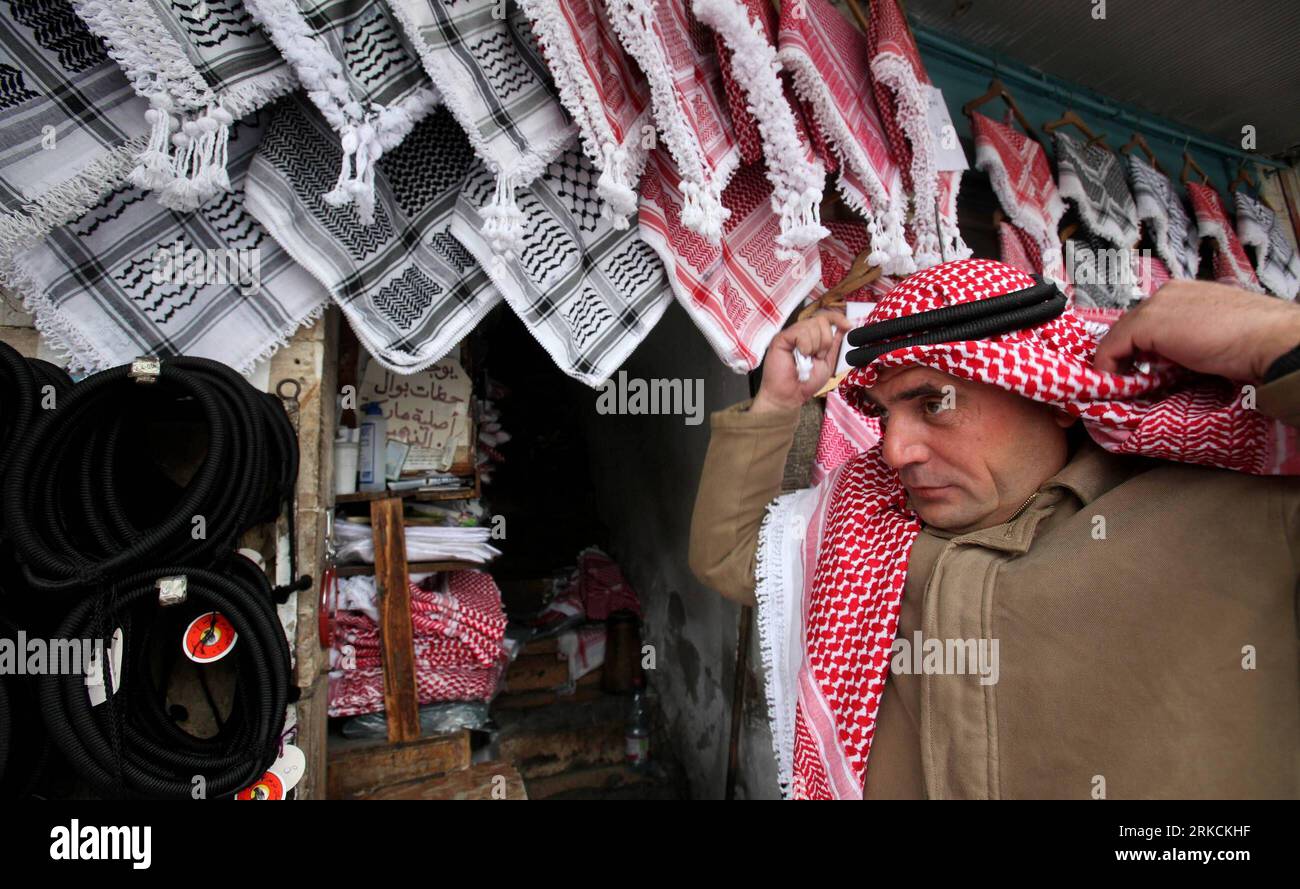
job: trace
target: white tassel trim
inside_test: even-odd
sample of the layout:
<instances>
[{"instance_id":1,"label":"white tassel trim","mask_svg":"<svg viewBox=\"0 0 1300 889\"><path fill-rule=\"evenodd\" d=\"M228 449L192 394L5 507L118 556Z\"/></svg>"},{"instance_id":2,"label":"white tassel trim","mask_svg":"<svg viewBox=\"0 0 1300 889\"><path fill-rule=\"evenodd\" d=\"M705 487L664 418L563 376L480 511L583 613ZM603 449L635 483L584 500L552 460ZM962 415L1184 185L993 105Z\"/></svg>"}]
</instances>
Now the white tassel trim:
<instances>
[{"instance_id":1,"label":"white tassel trim","mask_svg":"<svg viewBox=\"0 0 1300 889\"><path fill-rule=\"evenodd\" d=\"M518 205L516 192L517 186L510 175L497 174L495 193L493 199L478 211L485 220L481 233L491 248L497 260L509 260L517 255L522 246L523 232L523 214Z\"/></svg>"}]
</instances>

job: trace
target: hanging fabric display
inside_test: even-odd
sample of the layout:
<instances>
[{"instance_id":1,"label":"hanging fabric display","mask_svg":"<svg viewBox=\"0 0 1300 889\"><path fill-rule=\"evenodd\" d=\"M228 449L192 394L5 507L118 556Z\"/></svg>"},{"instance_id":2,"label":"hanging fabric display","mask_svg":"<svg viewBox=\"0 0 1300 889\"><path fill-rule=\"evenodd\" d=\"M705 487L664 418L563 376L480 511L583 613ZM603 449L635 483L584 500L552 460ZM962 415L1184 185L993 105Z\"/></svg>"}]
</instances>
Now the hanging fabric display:
<instances>
[{"instance_id":1,"label":"hanging fabric display","mask_svg":"<svg viewBox=\"0 0 1300 889\"><path fill-rule=\"evenodd\" d=\"M422 120L399 146L387 152L376 168L375 220L371 226L359 226L349 208L333 206L318 199L328 189L342 151L330 125L304 100L295 96L279 104L251 169L247 200L249 211L265 226L293 258L325 286L351 324L359 340L383 367L396 373L417 373L436 362L455 346L502 297L466 249L449 232L457 194L474 157L470 145L448 109L439 108Z\"/></svg>"},{"instance_id":2,"label":"hanging fabric display","mask_svg":"<svg viewBox=\"0 0 1300 889\"><path fill-rule=\"evenodd\" d=\"M739 147L746 163L755 163L754 148L759 148L766 161L766 175L773 188L772 209L780 215L781 230L777 241L784 250L807 246L827 237L828 231L820 222L820 207L825 185L825 170L813 150L806 129L795 108L792 89L781 80L775 45L778 21L771 4L762 0L695 0L693 7L698 18L717 32L720 66ZM746 154L746 140L752 143Z\"/></svg>"},{"instance_id":3,"label":"hanging fabric display","mask_svg":"<svg viewBox=\"0 0 1300 889\"><path fill-rule=\"evenodd\" d=\"M563 372L597 389L618 369L659 320L671 299L662 263L633 226L620 230L601 215L595 166L575 145L552 161L544 173L518 194L525 227L515 262L492 264L491 248L480 233L482 222L478 209L493 190L493 174L480 164L470 173L458 200L450 231L487 270L498 291Z\"/></svg>"},{"instance_id":4,"label":"hanging fabric display","mask_svg":"<svg viewBox=\"0 0 1300 889\"><path fill-rule=\"evenodd\" d=\"M229 167L233 188L196 211L181 215L160 206L137 187L126 184L114 190L82 217L51 232L42 242L15 256L11 276L2 282L21 295L41 334L73 372L92 372L130 362L141 355L211 357L244 373L286 343L288 336L323 312L328 298L320 285L288 256L244 208L244 181L267 116L264 111L233 125L229 138Z\"/></svg>"},{"instance_id":5,"label":"hanging fabric display","mask_svg":"<svg viewBox=\"0 0 1300 889\"><path fill-rule=\"evenodd\" d=\"M921 269L942 261L969 257L972 251L963 243L957 223L956 204L962 170L939 170L939 147L926 115L933 89L912 34L896 0L871 0L867 34L872 90L891 148L902 173L904 188L913 194L912 228L916 236L915 259Z\"/></svg>"},{"instance_id":6,"label":"hanging fabric display","mask_svg":"<svg viewBox=\"0 0 1300 889\"><path fill-rule=\"evenodd\" d=\"M905 275L917 269L903 226L907 203L901 171L893 156L871 93L862 82L870 68L870 53L866 37L837 11L828 0L805 0L783 4L778 39L779 59L791 73L796 93L811 110L814 125L832 146L840 165L839 190L845 202L868 222L872 238L871 264L881 266L886 274Z\"/></svg>"},{"instance_id":7,"label":"hanging fabric display","mask_svg":"<svg viewBox=\"0 0 1300 889\"><path fill-rule=\"evenodd\" d=\"M636 191L654 135L648 81L618 42L603 0L521 0L522 8L531 20L562 103L577 124L585 153L601 173L596 186L603 202L603 209L617 230L627 228L638 207Z\"/></svg>"},{"instance_id":8,"label":"hanging fabric display","mask_svg":"<svg viewBox=\"0 0 1300 889\"><path fill-rule=\"evenodd\" d=\"M1215 244L1213 267L1215 280L1255 292L1263 292L1217 191L1212 186L1196 182L1188 182L1186 186L1196 218L1200 238L1212 238Z\"/></svg>"},{"instance_id":9,"label":"hanging fabric display","mask_svg":"<svg viewBox=\"0 0 1300 889\"><path fill-rule=\"evenodd\" d=\"M688 229L703 236L710 244L718 244L728 215L720 197L740 163L740 150L725 107L725 96L717 55L710 36L682 0L608 0L612 23L625 49L645 74L650 86L653 115L658 131L680 173L683 198L682 220Z\"/></svg>"},{"instance_id":10,"label":"hanging fabric display","mask_svg":"<svg viewBox=\"0 0 1300 889\"><path fill-rule=\"evenodd\" d=\"M1181 200L1169 178L1135 153L1128 156L1130 182L1139 220L1146 224L1157 255L1163 260L1173 277L1185 279L1195 278L1200 262L1198 234Z\"/></svg>"},{"instance_id":11,"label":"hanging fabric display","mask_svg":"<svg viewBox=\"0 0 1300 889\"><path fill-rule=\"evenodd\" d=\"M1124 172L1113 152L1100 145L1086 145L1071 135L1059 129L1053 133L1058 172L1059 194L1074 201L1084 225L1092 234L1105 239L1117 248L1129 248L1137 244L1140 234L1136 205L1129 190Z\"/></svg>"},{"instance_id":12,"label":"hanging fabric display","mask_svg":"<svg viewBox=\"0 0 1300 889\"><path fill-rule=\"evenodd\" d=\"M1058 233L1060 222L1066 208L1055 183L1047 157L1039 143L1006 123L995 120L977 112L970 113L975 148L975 167L988 174L993 191L1013 224L1031 240L1036 249L1036 265L1025 270L1050 277L1064 287L1065 272ZM1004 249L1003 260L1008 261Z\"/></svg>"},{"instance_id":13,"label":"hanging fabric display","mask_svg":"<svg viewBox=\"0 0 1300 889\"><path fill-rule=\"evenodd\" d=\"M770 207L770 186L758 165L741 167L721 197L729 215L723 229L723 245L714 245L686 226L682 216L685 205L680 176L662 145L652 151L642 183L639 223L640 234L663 261L674 294L723 361L739 374L757 367L770 341L820 278L820 263L816 246L802 248L793 260L777 258L779 220Z\"/></svg>"},{"instance_id":14,"label":"hanging fabric display","mask_svg":"<svg viewBox=\"0 0 1300 889\"><path fill-rule=\"evenodd\" d=\"M160 0L72 0L77 14L107 45L109 53L150 107L145 113L150 139L138 158L131 178L136 186L158 192L158 199L166 208L192 210L218 193L231 189L227 166L230 124L298 86L293 73L238 0L211 0L195 5L174 4Z\"/></svg>"},{"instance_id":15,"label":"hanging fabric display","mask_svg":"<svg viewBox=\"0 0 1300 889\"><path fill-rule=\"evenodd\" d=\"M385 150L395 147L438 102L437 92L429 86L419 62L406 43L388 9L380 4L355 4L326 0L244 0L246 7L267 32L302 83L306 93L340 137L344 157L335 186L322 196L333 206L355 203L361 224L373 224L374 166Z\"/></svg>"},{"instance_id":16,"label":"hanging fabric display","mask_svg":"<svg viewBox=\"0 0 1300 889\"><path fill-rule=\"evenodd\" d=\"M810 297L815 298L840 282L848 272L859 255L870 248L870 235L864 222L854 221L833 221L826 223L829 235L818 244L821 266L820 288L815 288ZM846 301L873 301L897 284L897 279L882 275L858 290L845 295Z\"/></svg>"},{"instance_id":17,"label":"hanging fabric display","mask_svg":"<svg viewBox=\"0 0 1300 889\"><path fill-rule=\"evenodd\" d=\"M149 137L144 115L149 105L136 94L100 42L77 16L68 0L46 0L40 3L14 3L0 20L0 70L5 72L0 100L6 119L0 134L0 261L19 248L29 246L56 226L76 218L128 178Z\"/></svg>"},{"instance_id":18,"label":"hanging fabric display","mask_svg":"<svg viewBox=\"0 0 1300 889\"><path fill-rule=\"evenodd\" d=\"M533 39L527 18L513 1L507 0L460 0L453 5L436 0L387 0L451 113L466 133L476 155L486 163L497 179L492 201L479 211L486 221L482 234L497 255L507 259L517 251L523 232L523 219L515 197L518 190L532 182L570 141L576 129L567 119Z\"/></svg>"},{"instance_id":19,"label":"hanging fabric display","mask_svg":"<svg viewBox=\"0 0 1300 889\"><path fill-rule=\"evenodd\" d=\"M798 798L862 798L879 701L885 686L911 546L921 527L897 473L884 462L879 445L840 465L822 485L777 498L763 522L757 559L757 619L782 790ZM861 411L870 408L862 393L883 369L918 364L971 381L990 384L1061 409L1082 420L1092 438L1109 451L1261 474L1279 473L1275 421L1241 405L1239 387L1227 380L1193 374L1162 361L1146 373L1106 374L1091 366L1099 338L1069 309L1051 322L985 339L900 348L850 372L840 387L849 405ZM873 323L1035 286L1032 277L991 260L970 259L936 266L905 281L878 302L869 320Z\"/></svg>"},{"instance_id":20,"label":"hanging fabric display","mask_svg":"<svg viewBox=\"0 0 1300 889\"><path fill-rule=\"evenodd\" d=\"M1237 234L1242 244L1255 247L1257 279L1274 294L1293 301L1300 290L1300 258L1278 224L1276 215L1269 207L1241 191L1234 193L1237 215Z\"/></svg>"}]
</instances>

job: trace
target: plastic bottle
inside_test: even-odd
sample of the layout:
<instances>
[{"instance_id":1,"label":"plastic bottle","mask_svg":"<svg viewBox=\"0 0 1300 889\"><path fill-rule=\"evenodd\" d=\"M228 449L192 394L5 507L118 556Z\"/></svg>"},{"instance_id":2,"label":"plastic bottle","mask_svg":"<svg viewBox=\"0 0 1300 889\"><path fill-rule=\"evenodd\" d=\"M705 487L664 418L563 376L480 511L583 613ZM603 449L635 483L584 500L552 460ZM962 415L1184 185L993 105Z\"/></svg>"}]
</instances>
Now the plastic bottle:
<instances>
[{"instance_id":1,"label":"plastic bottle","mask_svg":"<svg viewBox=\"0 0 1300 889\"><path fill-rule=\"evenodd\" d=\"M644 687L639 681L629 703L625 732L625 763L635 769L645 768L649 762L650 733L647 705Z\"/></svg>"},{"instance_id":2,"label":"plastic bottle","mask_svg":"<svg viewBox=\"0 0 1300 889\"><path fill-rule=\"evenodd\" d=\"M386 451L387 445L386 422L379 404L371 402L364 406L360 426L360 449L358 466L360 482L360 490L367 492L382 491L386 489Z\"/></svg>"}]
</instances>

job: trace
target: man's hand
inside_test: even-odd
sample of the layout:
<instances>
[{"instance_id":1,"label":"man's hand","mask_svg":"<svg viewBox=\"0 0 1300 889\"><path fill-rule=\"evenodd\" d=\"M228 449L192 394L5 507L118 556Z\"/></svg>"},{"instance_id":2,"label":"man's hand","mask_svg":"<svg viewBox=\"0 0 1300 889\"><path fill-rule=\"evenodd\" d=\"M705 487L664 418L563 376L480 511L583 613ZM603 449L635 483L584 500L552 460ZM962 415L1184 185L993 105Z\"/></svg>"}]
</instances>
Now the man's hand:
<instances>
[{"instance_id":1,"label":"man's hand","mask_svg":"<svg viewBox=\"0 0 1300 889\"><path fill-rule=\"evenodd\" d=\"M1300 344L1300 306L1283 300L1208 281L1178 280L1169 282L1120 318L1103 338L1094 357L1094 367L1106 372L1126 372L1138 352L1157 354L1191 370L1243 382L1261 382L1271 362Z\"/></svg>"},{"instance_id":2,"label":"man's hand","mask_svg":"<svg viewBox=\"0 0 1300 889\"><path fill-rule=\"evenodd\" d=\"M749 411L756 412L797 409L818 392L834 372L844 334L852 328L852 324L842 312L824 310L781 331L773 340L764 359L762 383ZM799 382L793 353L795 349L813 360L812 372L806 381Z\"/></svg>"}]
</instances>

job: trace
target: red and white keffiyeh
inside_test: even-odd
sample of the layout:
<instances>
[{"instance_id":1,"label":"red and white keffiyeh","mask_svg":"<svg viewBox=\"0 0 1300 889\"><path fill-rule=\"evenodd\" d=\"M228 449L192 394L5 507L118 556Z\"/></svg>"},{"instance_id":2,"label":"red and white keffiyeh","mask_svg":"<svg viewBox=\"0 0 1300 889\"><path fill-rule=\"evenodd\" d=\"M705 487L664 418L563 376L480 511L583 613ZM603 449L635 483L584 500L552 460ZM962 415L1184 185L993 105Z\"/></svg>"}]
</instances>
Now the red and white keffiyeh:
<instances>
[{"instance_id":1,"label":"red and white keffiyeh","mask_svg":"<svg viewBox=\"0 0 1300 889\"><path fill-rule=\"evenodd\" d=\"M878 708L885 685L911 546L921 527L898 476L883 460L879 444L839 466L822 485L778 498L762 526L758 559L758 617L780 780L785 793L800 798L861 798ZM851 407L864 408L863 389L873 385L880 369L920 364L969 381L991 384L1062 409L1080 419L1093 438L1107 450L1260 474L1295 473L1294 464L1283 466L1285 446L1272 419L1241 405L1242 387L1226 380L1197 375L1157 358L1146 372L1107 374L1091 367L1099 336L1070 309L1048 323L983 340L904 347L850 372L839 389ZM1033 287L1031 276L994 260L970 259L939 265L908 278L879 301L869 319L872 323Z\"/></svg>"},{"instance_id":2,"label":"red and white keffiyeh","mask_svg":"<svg viewBox=\"0 0 1300 889\"><path fill-rule=\"evenodd\" d=\"M722 243L714 245L686 226L683 218L686 202L679 173L662 145L651 152L643 178L638 222L641 238L653 248L663 262L674 294L721 358L734 372L745 373L759 365L770 341L819 279L820 262L816 245L799 249L793 259L778 258L779 217L770 209L771 186L764 177L760 164L741 167L720 199L727 212Z\"/></svg>"},{"instance_id":3,"label":"red and white keffiyeh","mask_svg":"<svg viewBox=\"0 0 1300 889\"><path fill-rule=\"evenodd\" d=\"M914 39L896 0L871 0L867 34L870 57L871 84L890 145L903 174L904 185L913 195L912 227L916 235L915 256L918 266L923 268L943 261L970 257L972 252L961 239L956 216L956 198L962 171L939 171L938 150L926 116L931 85Z\"/></svg>"},{"instance_id":4,"label":"red and white keffiyeh","mask_svg":"<svg viewBox=\"0 0 1300 889\"><path fill-rule=\"evenodd\" d=\"M870 53L866 37L825 0L804 0L782 4L777 52L782 65L791 72L796 94L811 112L813 126L832 147L840 165L839 190L844 201L869 223L873 250L870 262L892 275L910 274L917 267L903 227L907 204L901 169L894 158L871 92L863 82L870 69Z\"/></svg>"},{"instance_id":5,"label":"red and white keffiyeh","mask_svg":"<svg viewBox=\"0 0 1300 889\"><path fill-rule=\"evenodd\" d=\"M686 5L686 0L606 0L613 25L624 48L638 64L649 81L654 122L680 173L683 225L715 245L719 243L728 213L721 196L741 162L740 150L725 104L725 91L713 37Z\"/></svg>"},{"instance_id":6,"label":"red and white keffiyeh","mask_svg":"<svg viewBox=\"0 0 1300 889\"><path fill-rule=\"evenodd\" d=\"M976 167L989 175L991 185L1002 207L1016 227L1030 237L1037 246L1039 263L1031 269L1063 284L1065 275L1058 231L1060 221L1067 208L1059 193L1046 155L1039 143L1007 124L973 111L970 116L974 135Z\"/></svg>"},{"instance_id":7,"label":"red and white keffiyeh","mask_svg":"<svg viewBox=\"0 0 1300 889\"><path fill-rule=\"evenodd\" d=\"M737 140L746 163L754 162L752 142L756 136L766 161L766 175L772 186L772 207L780 216L779 244L786 249L808 246L827 236L827 229L820 224L820 207L825 185L825 170L814 151L789 86L781 80L775 45L778 22L776 14L768 0L694 0L693 8L699 19L717 32L721 68Z\"/></svg>"},{"instance_id":8,"label":"red and white keffiyeh","mask_svg":"<svg viewBox=\"0 0 1300 889\"><path fill-rule=\"evenodd\" d=\"M563 105L578 125L584 151L601 173L597 187L615 229L624 230L637 209L636 191L652 141L649 83L619 42L603 0L521 0L521 5L533 25Z\"/></svg>"},{"instance_id":9,"label":"red and white keffiyeh","mask_svg":"<svg viewBox=\"0 0 1300 889\"><path fill-rule=\"evenodd\" d=\"M1236 286L1255 292L1264 292L1261 287L1218 193L1212 186L1195 182L1188 182L1186 186L1195 214L1200 238L1212 237L1216 246L1213 262L1214 277L1216 281Z\"/></svg>"}]
</instances>

